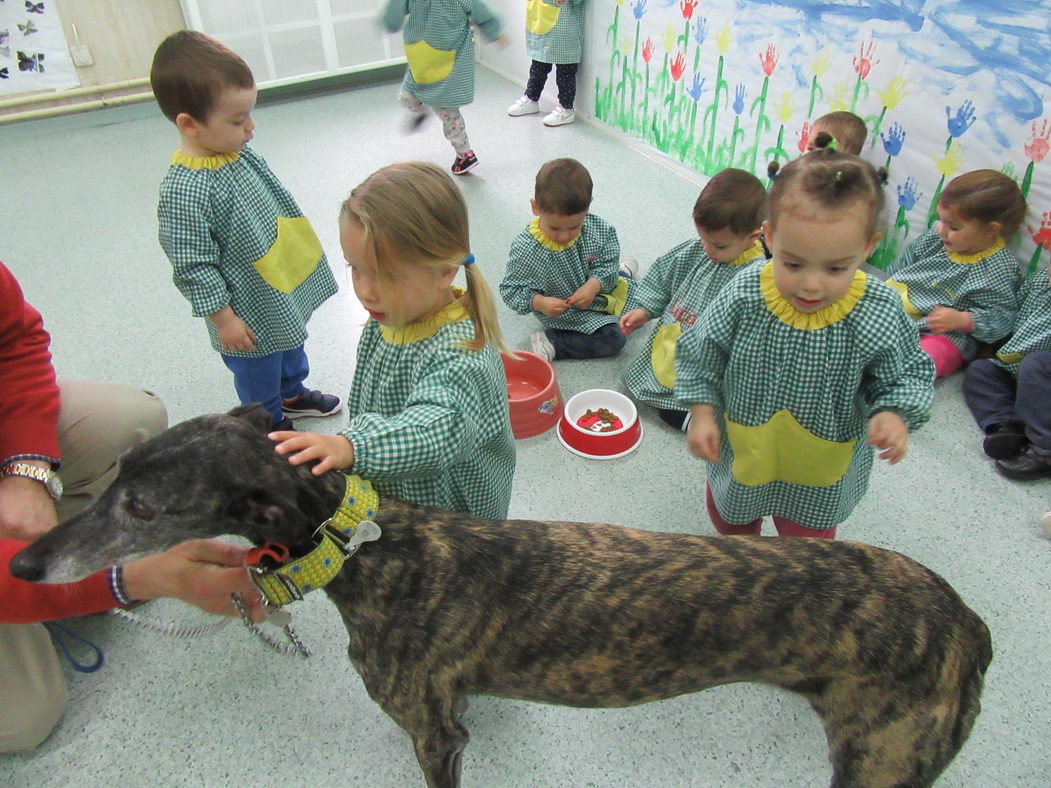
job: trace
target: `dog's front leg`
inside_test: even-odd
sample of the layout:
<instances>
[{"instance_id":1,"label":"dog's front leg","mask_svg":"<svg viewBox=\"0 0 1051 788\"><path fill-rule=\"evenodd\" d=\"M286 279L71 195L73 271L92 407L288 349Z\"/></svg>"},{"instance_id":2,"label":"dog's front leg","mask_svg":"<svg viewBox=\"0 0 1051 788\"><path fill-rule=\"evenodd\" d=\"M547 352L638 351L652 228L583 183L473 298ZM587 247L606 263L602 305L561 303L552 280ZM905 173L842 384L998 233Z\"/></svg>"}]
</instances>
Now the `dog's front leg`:
<instances>
[{"instance_id":1,"label":"dog's front leg","mask_svg":"<svg viewBox=\"0 0 1051 788\"><path fill-rule=\"evenodd\" d=\"M463 750L468 740L468 732L458 721L452 720L452 725L447 721L434 720L435 727L429 731L412 735L416 755L427 782L428 788L459 788Z\"/></svg>"}]
</instances>

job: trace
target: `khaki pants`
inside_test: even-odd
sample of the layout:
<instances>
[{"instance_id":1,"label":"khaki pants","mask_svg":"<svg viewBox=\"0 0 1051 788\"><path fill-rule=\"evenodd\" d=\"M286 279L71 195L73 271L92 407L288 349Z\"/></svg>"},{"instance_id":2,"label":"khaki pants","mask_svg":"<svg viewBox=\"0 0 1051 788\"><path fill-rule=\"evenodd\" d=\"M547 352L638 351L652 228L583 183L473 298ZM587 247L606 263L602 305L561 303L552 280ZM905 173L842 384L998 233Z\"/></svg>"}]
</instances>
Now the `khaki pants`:
<instances>
[{"instance_id":1,"label":"khaki pants","mask_svg":"<svg viewBox=\"0 0 1051 788\"><path fill-rule=\"evenodd\" d=\"M60 522L95 501L116 476L118 459L127 450L162 432L167 426L167 413L157 395L127 386L60 379L61 405L59 420L59 439L63 460L59 473L66 491L57 507ZM0 625L0 754L31 749L46 739L57 723L66 706L66 684L56 653L46 629L41 624L23 625Z\"/></svg>"}]
</instances>

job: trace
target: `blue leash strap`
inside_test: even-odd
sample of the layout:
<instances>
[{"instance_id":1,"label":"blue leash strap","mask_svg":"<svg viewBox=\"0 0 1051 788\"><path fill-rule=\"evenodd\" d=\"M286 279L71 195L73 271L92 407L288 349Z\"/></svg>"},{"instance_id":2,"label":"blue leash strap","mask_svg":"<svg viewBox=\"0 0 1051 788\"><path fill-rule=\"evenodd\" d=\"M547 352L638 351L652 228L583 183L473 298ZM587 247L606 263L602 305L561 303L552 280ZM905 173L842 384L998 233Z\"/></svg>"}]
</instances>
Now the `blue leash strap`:
<instances>
[{"instance_id":1,"label":"blue leash strap","mask_svg":"<svg viewBox=\"0 0 1051 788\"><path fill-rule=\"evenodd\" d=\"M92 673L103 667L104 657L102 650L92 642L80 636L66 627L56 622L52 621L43 623L48 630L51 638L57 649L63 654L74 670L84 673ZM97 658L94 664L85 664L78 662L71 652L66 641L70 639L78 641L94 650Z\"/></svg>"}]
</instances>

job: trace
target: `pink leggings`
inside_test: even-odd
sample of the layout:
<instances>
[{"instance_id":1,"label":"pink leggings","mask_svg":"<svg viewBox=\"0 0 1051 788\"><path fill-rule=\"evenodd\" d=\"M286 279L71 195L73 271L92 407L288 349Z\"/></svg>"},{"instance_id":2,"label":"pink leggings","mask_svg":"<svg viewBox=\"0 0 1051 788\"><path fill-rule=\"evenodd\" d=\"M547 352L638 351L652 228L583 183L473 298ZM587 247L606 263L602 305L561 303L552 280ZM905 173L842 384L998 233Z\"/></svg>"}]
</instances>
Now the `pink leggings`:
<instances>
[{"instance_id":1,"label":"pink leggings","mask_svg":"<svg viewBox=\"0 0 1051 788\"><path fill-rule=\"evenodd\" d=\"M715 506L709 485L706 485L706 503L709 516L718 532L723 535L759 535L761 531L762 518L758 518L750 523L742 524L732 524L723 519ZM824 529L809 528L784 517L774 516L773 520L778 534L785 537L812 537L830 539L834 539L836 534L836 527Z\"/></svg>"},{"instance_id":2,"label":"pink leggings","mask_svg":"<svg viewBox=\"0 0 1051 788\"><path fill-rule=\"evenodd\" d=\"M921 334L919 342L921 347L934 361L936 372L936 377L947 377L961 368L964 362L963 356L957 346L949 339L943 335L931 334Z\"/></svg>"}]
</instances>

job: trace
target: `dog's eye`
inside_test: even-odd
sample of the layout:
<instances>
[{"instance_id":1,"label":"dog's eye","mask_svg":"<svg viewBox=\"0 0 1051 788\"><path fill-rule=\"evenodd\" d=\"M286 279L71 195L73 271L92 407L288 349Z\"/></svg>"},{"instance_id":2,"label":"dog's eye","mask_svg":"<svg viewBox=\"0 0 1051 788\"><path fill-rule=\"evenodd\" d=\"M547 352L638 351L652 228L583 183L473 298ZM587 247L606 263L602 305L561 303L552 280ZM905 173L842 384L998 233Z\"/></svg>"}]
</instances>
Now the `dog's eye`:
<instances>
[{"instance_id":1,"label":"dog's eye","mask_svg":"<svg viewBox=\"0 0 1051 788\"><path fill-rule=\"evenodd\" d=\"M146 520L152 520L155 515L152 509L148 506L139 498L131 497L124 500L124 510L131 516L137 519Z\"/></svg>"}]
</instances>

